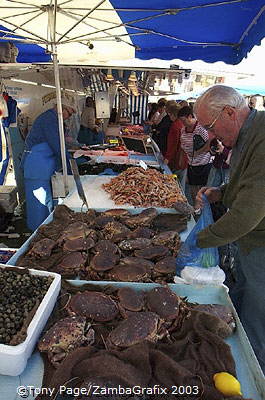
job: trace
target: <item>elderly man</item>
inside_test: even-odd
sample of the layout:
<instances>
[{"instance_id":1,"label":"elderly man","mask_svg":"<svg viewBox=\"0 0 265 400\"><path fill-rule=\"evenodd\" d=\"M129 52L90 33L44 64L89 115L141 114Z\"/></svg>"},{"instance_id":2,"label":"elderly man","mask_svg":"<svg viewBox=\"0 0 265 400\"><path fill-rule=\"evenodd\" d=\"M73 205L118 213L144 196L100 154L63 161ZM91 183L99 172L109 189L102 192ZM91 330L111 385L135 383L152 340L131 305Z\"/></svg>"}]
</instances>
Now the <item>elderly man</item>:
<instances>
[{"instance_id":1,"label":"elderly man","mask_svg":"<svg viewBox=\"0 0 265 400\"><path fill-rule=\"evenodd\" d=\"M200 124L210 131L227 147L232 147L232 154L230 162L230 182L218 188L206 187L202 188L196 197L198 202L201 206L203 192L211 203L221 200L228 209L227 213L216 222L198 234L197 243L200 248L221 246L236 241L239 249L238 281L230 293L245 329L262 368L265 373L265 163L265 111L250 110L244 98L235 90L226 86L216 85L205 92L195 103L194 111Z\"/></svg>"}]
</instances>

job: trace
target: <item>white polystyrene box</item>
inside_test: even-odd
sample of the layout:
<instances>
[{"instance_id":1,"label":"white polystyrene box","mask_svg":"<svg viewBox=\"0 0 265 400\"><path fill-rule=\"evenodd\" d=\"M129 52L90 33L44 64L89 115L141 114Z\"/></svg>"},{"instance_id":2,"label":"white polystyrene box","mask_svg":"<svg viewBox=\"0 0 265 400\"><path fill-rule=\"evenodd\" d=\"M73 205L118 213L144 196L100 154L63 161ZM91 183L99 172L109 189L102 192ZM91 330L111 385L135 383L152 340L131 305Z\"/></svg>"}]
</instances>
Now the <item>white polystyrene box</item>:
<instances>
[{"instance_id":1,"label":"white polystyrene box","mask_svg":"<svg viewBox=\"0 0 265 400\"><path fill-rule=\"evenodd\" d=\"M61 286L61 275L52 272L29 269L31 274L41 276L53 276L54 278L48 290L29 325L27 331L27 336L24 342L15 346L0 344L0 374L5 375L16 376L21 374L25 368L28 360L32 353L42 331L55 305ZM9 265L0 264L0 268L13 267Z\"/></svg>"}]
</instances>

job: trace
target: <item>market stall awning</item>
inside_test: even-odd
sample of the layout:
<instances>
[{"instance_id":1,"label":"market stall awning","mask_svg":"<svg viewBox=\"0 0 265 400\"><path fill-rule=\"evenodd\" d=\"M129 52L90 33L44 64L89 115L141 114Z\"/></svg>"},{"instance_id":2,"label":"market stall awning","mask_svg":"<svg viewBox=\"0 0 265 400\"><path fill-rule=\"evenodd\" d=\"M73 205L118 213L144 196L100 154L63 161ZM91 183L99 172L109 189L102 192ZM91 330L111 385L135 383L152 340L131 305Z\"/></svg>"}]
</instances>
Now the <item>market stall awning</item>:
<instances>
[{"instance_id":1,"label":"market stall awning","mask_svg":"<svg viewBox=\"0 0 265 400\"><path fill-rule=\"evenodd\" d=\"M20 63L28 63L47 62L51 61L51 55L45 51L45 49L37 44L25 43L23 37L15 35L11 31L4 27L5 26L0 25L0 49L2 44L6 44L7 41L13 43L17 47L18 51L18 55L16 61ZM10 34L13 40L9 40Z\"/></svg>"},{"instance_id":2,"label":"market stall awning","mask_svg":"<svg viewBox=\"0 0 265 400\"><path fill-rule=\"evenodd\" d=\"M178 1L172 0L153 0L149 2L141 0L110 0L126 27L132 41L136 47L136 57L143 59L157 58L162 59L172 59L176 58L188 61L199 59L208 62L224 61L229 64L237 64L247 55L254 45L260 44L261 39L265 36L265 0L182 0Z\"/></svg>"},{"instance_id":3,"label":"market stall awning","mask_svg":"<svg viewBox=\"0 0 265 400\"><path fill-rule=\"evenodd\" d=\"M208 62L224 61L229 64L237 64L247 55L254 45L260 44L261 39L265 36L265 0L153 0L149 3L145 0L66 0L50 0L43 4L38 0L0 0L0 23L12 30L17 34L22 35L33 43L38 44L51 50L51 44L55 43L57 47L58 59L64 63L80 63L102 62L110 60L131 58L135 56L141 59L180 59L189 61L199 59ZM51 34L54 26L56 31Z\"/></svg>"},{"instance_id":4,"label":"market stall awning","mask_svg":"<svg viewBox=\"0 0 265 400\"><path fill-rule=\"evenodd\" d=\"M52 53L56 50L60 63L77 64L86 64L98 62L104 62L115 59L126 59L135 57L135 47L132 43L120 18L109 0L91 0L87 1L83 0L49 0L43 2L39 0L0 0L0 23L12 31L17 35L21 35L31 43L37 44L43 47ZM93 41L90 39L93 35Z\"/></svg>"}]
</instances>

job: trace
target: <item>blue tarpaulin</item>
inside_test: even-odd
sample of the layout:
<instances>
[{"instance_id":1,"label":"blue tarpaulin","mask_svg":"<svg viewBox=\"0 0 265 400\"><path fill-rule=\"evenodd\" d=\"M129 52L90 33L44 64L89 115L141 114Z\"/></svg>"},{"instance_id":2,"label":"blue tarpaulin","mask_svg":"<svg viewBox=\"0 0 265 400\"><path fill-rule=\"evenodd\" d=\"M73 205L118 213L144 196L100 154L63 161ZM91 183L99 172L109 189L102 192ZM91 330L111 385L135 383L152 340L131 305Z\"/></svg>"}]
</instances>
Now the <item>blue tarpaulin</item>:
<instances>
[{"instance_id":1,"label":"blue tarpaulin","mask_svg":"<svg viewBox=\"0 0 265 400\"><path fill-rule=\"evenodd\" d=\"M17 58L17 62L20 63L28 63L47 62L51 61L51 57L50 54L47 54L44 48L38 45L34 44L24 43L17 41L8 40L9 41L13 43L18 49L19 52ZM0 30L3 30L7 32L11 32L11 31L4 27L5 26L0 25ZM4 32L0 32L0 37L8 36L8 33L6 35ZM7 42L8 41L6 40L0 39L0 45ZM20 38L23 39L23 37L12 34L12 37Z\"/></svg>"},{"instance_id":2,"label":"blue tarpaulin","mask_svg":"<svg viewBox=\"0 0 265 400\"><path fill-rule=\"evenodd\" d=\"M186 61L201 60L208 62L224 61L229 64L238 64L248 53L254 45L258 45L265 35L265 0L259 0L154 0L150 1L142 0L111 0L127 30L133 43L136 47L136 57L142 59L149 59L156 58L164 60L178 58Z\"/></svg>"}]
</instances>

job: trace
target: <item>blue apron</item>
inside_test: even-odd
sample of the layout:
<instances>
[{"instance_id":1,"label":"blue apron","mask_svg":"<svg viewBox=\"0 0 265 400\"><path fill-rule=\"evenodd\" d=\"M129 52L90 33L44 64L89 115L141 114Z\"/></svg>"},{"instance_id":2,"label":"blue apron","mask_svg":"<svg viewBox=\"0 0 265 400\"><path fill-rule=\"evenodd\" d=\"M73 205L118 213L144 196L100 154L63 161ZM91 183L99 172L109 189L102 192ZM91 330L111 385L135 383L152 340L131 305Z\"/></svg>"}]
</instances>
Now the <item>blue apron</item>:
<instances>
[{"instance_id":1,"label":"blue apron","mask_svg":"<svg viewBox=\"0 0 265 400\"><path fill-rule=\"evenodd\" d=\"M53 152L47 143L39 143L41 144L34 145L30 151L25 151L22 161L22 166L24 170L24 177L26 201L27 223L28 228L34 231L48 216L52 212L53 206L52 191L50 179L56 169L56 158Z\"/></svg>"}]
</instances>

